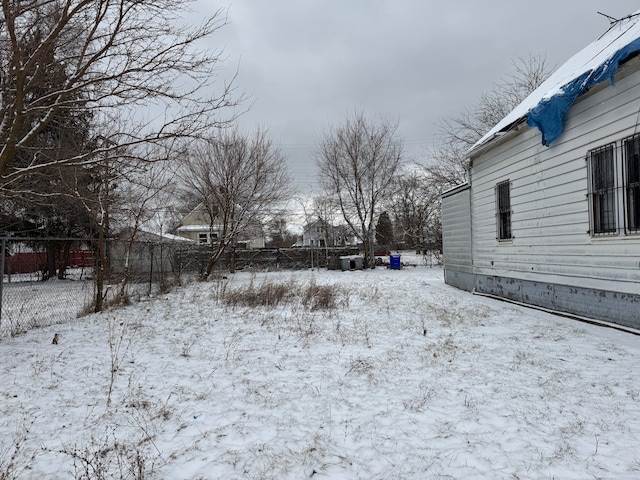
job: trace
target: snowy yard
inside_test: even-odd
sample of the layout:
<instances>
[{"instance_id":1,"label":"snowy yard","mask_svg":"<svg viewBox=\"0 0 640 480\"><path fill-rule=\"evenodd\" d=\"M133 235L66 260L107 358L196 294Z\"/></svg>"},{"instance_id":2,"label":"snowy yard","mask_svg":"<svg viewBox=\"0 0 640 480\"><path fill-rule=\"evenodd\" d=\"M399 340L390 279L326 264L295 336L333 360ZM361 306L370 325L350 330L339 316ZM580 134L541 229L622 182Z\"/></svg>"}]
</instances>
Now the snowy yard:
<instances>
[{"instance_id":1,"label":"snowy yard","mask_svg":"<svg viewBox=\"0 0 640 480\"><path fill-rule=\"evenodd\" d=\"M4 337L22 333L33 328L64 322L70 318L74 318L90 305L94 295L94 282L90 280L65 280L51 279L46 282L39 281L30 276L22 276L26 279L13 274L13 282L3 284L2 314L0 318L0 344Z\"/></svg>"},{"instance_id":2,"label":"snowy yard","mask_svg":"<svg viewBox=\"0 0 640 480\"><path fill-rule=\"evenodd\" d=\"M224 279L182 287L153 300L0 340L0 478L263 479L640 479L640 337L461 292L442 283L442 269L419 266L400 270L239 273ZM258 287L268 282L295 290L330 284L336 304L331 309L314 309L313 299L294 297L272 308L235 306L223 302L248 284Z\"/></svg>"}]
</instances>

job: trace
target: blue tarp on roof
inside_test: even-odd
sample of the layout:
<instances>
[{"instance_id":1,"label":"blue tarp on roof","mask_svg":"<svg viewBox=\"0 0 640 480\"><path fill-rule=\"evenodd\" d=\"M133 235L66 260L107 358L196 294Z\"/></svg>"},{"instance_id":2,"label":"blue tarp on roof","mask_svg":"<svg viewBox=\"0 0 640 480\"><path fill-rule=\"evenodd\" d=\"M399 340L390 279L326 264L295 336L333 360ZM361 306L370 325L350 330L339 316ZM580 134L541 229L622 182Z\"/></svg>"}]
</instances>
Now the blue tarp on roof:
<instances>
[{"instance_id":1,"label":"blue tarp on roof","mask_svg":"<svg viewBox=\"0 0 640 480\"><path fill-rule=\"evenodd\" d=\"M620 63L634 53L640 51L640 37L623 48L619 50L611 57L597 68L585 73L563 87L559 93L543 100L528 113L527 124L532 127L537 127L542 134L542 144L548 146L562 133L564 126L564 117L566 113L578 97L594 85L608 79L614 84L614 75Z\"/></svg>"},{"instance_id":2,"label":"blue tarp on roof","mask_svg":"<svg viewBox=\"0 0 640 480\"><path fill-rule=\"evenodd\" d=\"M526 98L470 148L468 153L472 154L477 148L490 142L514 126L519 124L521 120L526 120L529 126L538 128L542 134L542 143L548 146L562 133L564 126L564 118L568 110L574 103L578 97L594 85L608 79L613 83L615 74L621 62L640 50L640 9L631 15L613 23L603 35L568 60Z\"/></svg>"}]
</instances>

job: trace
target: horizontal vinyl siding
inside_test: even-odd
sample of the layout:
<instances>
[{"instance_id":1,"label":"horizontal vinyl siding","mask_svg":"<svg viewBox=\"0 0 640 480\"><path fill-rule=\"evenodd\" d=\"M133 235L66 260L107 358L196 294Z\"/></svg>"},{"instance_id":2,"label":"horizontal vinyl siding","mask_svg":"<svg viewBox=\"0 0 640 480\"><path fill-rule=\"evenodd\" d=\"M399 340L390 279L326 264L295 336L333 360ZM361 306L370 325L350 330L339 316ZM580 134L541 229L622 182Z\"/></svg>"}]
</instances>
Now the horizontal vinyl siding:
<instances>
[{"instance_id":1,"label":"horizontal vinyl siding","mask_svg":"<svg viewBox=\"0 0 640 480\"><path fill-rule=\"evenodd\" d=\"M606 85L595 88L571 108L565 122L565 132L549 147L541 146L541 136L537 129L522 127L519 133L472 159L472 177L473 252L475 273L632 293L640 293L640 236L612 237L592 237L589 233L589 207L587 195L588 185L586 155L589 150L626 137L640 130L637 125L640 108L640 73L636 72L619 79L614 87ZM508 179L511 183L512 241L499 243L496 239L495 184Z\"/></svg>"},{"instance_id":2,"label":"horizontal vinyl siding","mask_svg":"<svg viewBox=\"0 0 640 480\"><path fill-rule=\"evenodd\" d=\"M442 201L443 248L444 264L446 269L472 273L471 220L469 207L470 203L470 191L467 187L453 194L443 196Z\"/></svg>"}]
</instances>

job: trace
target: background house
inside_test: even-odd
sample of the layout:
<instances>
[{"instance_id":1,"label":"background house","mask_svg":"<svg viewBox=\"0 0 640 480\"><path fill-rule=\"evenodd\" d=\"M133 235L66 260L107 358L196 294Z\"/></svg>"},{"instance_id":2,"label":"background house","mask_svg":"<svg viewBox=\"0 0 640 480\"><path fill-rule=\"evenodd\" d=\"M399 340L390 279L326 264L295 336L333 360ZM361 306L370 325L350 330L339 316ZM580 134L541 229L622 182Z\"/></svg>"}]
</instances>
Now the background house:
<instances>
[{"instance_id":1,"label":"background house","mask_svg":"<svg viewBox=\"0 0 640 480\"><path fill-rule=\"evenodd\" d=\"M176 231L178 235L188 239L198 244L209 245L217 242L222 232L222 225L219 225L214 218L213 226L203 205L199 204L183 218L180 225ZM265 239L262 225L256 224L246 226L236 240L236 244L241 248L254 249L265 248Z\"/></svg>"},{"instance_id":2,"label":"background house","mask_svg":"<svg viewBox=\"0 0 640 480\"><path fill-rule=\"evenodd\" d=\"M318 219L303 226L303 230L302 241L296 245L298 246L329 247L336 247L356 245L357 243L348 225L333 225L321 219Z\"/></svg>"},{"instance_id":3,"label":"background house","mask_svg":"<svg viewBox=\"0 0 640 480\"><path fill-rule=\"evenodd\" d=\"M637 13L616 23L600 38L573 57L478 142L468 153L470 162L469 183L445 193L442 200L445 282L460 288L498 296L559 311L615 322L640 329L640 69L640 17Z\"/></svg>"},{"instance_id":4,"label":"background house","mask_svg":"<svg viewBox=\"0 0 640 480\"><path fill-rule=\"evenodd\" d=\"M329 241L327 237L328 224L319 219L304 226L303 231L301 246L325 247Z\"/></svg>"},{"instance_id":5,"label":"background house","mask_svg":"<svg viewBox=\"0 0 640 480\"><path fill-rule=\"evenodd\" d=\"M180 272L181 266L175 263L180 260L176 258L175 252L189 242L183 237L166 233L162 234L155 233L139 227L135 232L129 227L119 232L116 238L110 239L108 243L109 261L111 273L117 275L121 273L128 267L130 275L147 277L153 273L160 274L168 272Z\"/></svg>"}]
</instances>

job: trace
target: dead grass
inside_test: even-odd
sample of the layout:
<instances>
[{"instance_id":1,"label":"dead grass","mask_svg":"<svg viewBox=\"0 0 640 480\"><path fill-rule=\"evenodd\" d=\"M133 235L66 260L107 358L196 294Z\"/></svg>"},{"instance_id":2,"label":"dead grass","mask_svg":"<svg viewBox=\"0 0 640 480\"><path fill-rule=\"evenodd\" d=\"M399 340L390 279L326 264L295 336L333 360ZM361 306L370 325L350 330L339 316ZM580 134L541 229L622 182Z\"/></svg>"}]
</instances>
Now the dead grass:
<instances>
[{"instance_id":1,"label":"dead grass","mask_svg":"<svg viewBox=\"0 0 640 480\"><path fill-rule=\"evenodd\" d=\"M260 285L256 285L252 282L245 286L233 289L228 288L221 292L223 296L221 300L228 306L235 307L247 307L251 308L262 307L274 308L295 297L297 293L297 288L292 282L282 283L275 283L267 282Z\"/></svg>"},{"instance_id":2,"label":"dead grass","mask_svg":"<svg viewBox=\"0 0 640 480\"><path fill-rule=\"evenodd\" d=\"M339 295L336 287L332 285L321 285L311 284L302 291L302 304L311 311L322 310L328 310L335 309L338 303Z\"/></svg>"},{"instance_id":3,"label":"dead grass","mask_svg":"<svg viewBox=\"0 0 640 480\"><path fill-rule=\"evenodd\" d=\"M25 457L23 453L24 447L29 431L29 426L23 425L16 431L12 437L11 447L4 451L0 451L0 480L17 480L26 468L31 459Z\"/></svg>"},{"instance_id":4,"label":"dead grass","mask_svg":"<svg viewBox=\"0 0 640 480\"><path fill-rule=\"evenodd\" d=\"M318 285L314 283L304 286L298 285L292 280L286 282L267 282L257 285L252 281L246 286L234 288L228 287L217 290L218 299L226 306L237 307L258 308L256 307L274 308L285 305L294 305L299 304L309 311L329 310L336 309L346 296L336 285Z\"/></svg>"},{"instance_id":5,"label":"dead grass","mask_svg":"<svg viewBox=\"0 0 640 480\"><path fill-rule=\"evenodd\" d=\"M67 456L72 460L73 470L73 478L77 480L130 480L142 480L153 477L155 466L158 459L158 453L151 448L151 440L147 438L138 439L128 442L118 441L114 427L108 427L103 437L99 438L94 436L88 443L81 445L66 446L59 452Z\"/></svg>"}]
</instances>

